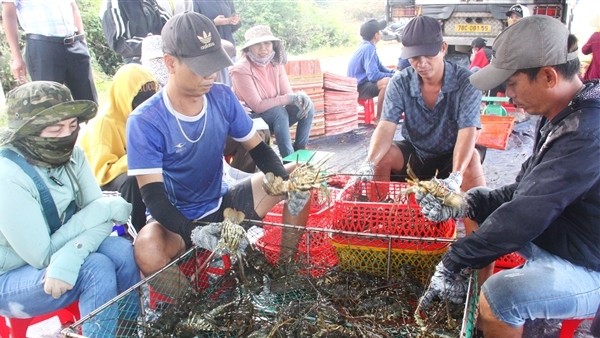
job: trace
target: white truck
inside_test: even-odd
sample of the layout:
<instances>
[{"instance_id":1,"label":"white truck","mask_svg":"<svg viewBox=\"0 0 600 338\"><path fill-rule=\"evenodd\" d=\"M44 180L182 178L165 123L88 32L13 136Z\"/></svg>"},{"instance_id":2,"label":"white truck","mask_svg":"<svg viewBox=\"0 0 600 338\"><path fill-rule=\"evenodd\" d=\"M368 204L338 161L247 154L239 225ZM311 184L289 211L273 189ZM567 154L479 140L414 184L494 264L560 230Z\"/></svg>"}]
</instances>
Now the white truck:
<instances>
[{"instance_id":1,"label":"white truck","mask_svg":"<svg viewBox=\"0 0 600 338\"><path fill-rule=\"evenodd\" d=\"M506 13L511 6L518 3L528 8L531 15L547 15L557 18L570 27L573 9L577 0L523 0L519 1L513 0L386 0L386 13L388 24L402 23L417 15L423 15L430 16L439 20L442 26L444 38L450 47L446 58L450 61L468 65L472 39L481 37L487 40L488 45L491 46L496 36L507 27Z\"/></svg>"}]
</instances>

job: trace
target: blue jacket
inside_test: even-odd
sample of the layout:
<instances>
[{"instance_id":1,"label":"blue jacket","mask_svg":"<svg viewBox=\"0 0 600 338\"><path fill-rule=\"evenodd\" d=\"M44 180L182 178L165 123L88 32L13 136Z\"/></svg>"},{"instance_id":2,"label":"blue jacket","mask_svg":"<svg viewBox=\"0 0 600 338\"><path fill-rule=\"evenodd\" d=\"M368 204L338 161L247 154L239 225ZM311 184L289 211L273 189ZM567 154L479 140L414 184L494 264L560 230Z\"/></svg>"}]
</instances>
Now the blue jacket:
<instances>
[{"instance_id":1,"label":"blue jacket","mask_svg":"<svg viewBox=\"0 0 600 338\"><path fill-rule=\"evenodd\" d=\"M443 259L445 267L453 271L458 271L464 267L482 268L502 255L518 250L530 242L541 248L574 264L600 272L600 80L587 84L585 89L571 101L570 105L550 121L540 127L532 156L524 163L515 183L493 190L475 193L469 192L474 202L474 219L481 225L478 231L455 242Z\"/></svg>"},{"instance_id":2,"label":"blue jacket","mask_svg":"<svg viewBox=\"0 0 600 338\"><path fill-rule=\"evenodd\" d=\"M349 77L357 78L358 85L368 82L373 82L375 83L381 79L387 77L393 77L394 71L383 66L380 61L376 52L376 47L369 41L363 40L359 45L352 57L349 63L347 75Z\"/></svg>"}]
</instances>

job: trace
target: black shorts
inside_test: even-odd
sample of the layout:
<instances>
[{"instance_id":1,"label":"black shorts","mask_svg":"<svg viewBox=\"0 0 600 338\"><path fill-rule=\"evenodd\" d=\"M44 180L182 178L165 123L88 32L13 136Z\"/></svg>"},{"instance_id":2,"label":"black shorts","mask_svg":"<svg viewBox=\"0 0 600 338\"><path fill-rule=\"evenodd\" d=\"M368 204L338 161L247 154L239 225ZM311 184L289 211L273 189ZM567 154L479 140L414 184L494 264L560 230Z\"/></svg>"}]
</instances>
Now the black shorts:
<instances>
[{"instance_id":1,"label":"black shorts","mask_svg":"<svg viewBox=\"0 0 600 338\"><path fill-rule=\"evenodd\" d=\"M358 98L361 99L366 99L370 98L377 97L379 93L379 90L376 83L368 81L364 83L357 86L357 89L359 94Z\"/></svg>"},{"instance_id":2,"label":"black shorts","mask_svg":"<svg viewBox=\"0 0 600 338\"><path fill-rule=\"evenodd\" d=\"M248 178L230 187L223 199L220 207L217 211L198 220L204 222L221 222L224 220L223 211L227 208L231 208L244 213L246 219L257 220L261 220L254 209L253 193L252 192L251 179ZM244 228L248 229L252 224L245 224Z\"/></svg>"},{"instance_id":3,"label":"black shorts","mask_svg":"<svg viewBox=\"0 0 600 338\"><path fill-rule=\"evenodd\" d=\"M409 163L412 171L420 180L429 180L437 174L437 178L447 178L452 171L453 156L452 152L431 158L423 159L417 155L416 150L412 144L405 140L392 142L397 146L398 146L403 155L405 162ZM406 165L399 171L392 170L391 177L392 181L405 181L407 176ZM485 157L486 148L481 146L476 146L476 150L480 153L481 163Z\"/></svg>"}]
</instances>

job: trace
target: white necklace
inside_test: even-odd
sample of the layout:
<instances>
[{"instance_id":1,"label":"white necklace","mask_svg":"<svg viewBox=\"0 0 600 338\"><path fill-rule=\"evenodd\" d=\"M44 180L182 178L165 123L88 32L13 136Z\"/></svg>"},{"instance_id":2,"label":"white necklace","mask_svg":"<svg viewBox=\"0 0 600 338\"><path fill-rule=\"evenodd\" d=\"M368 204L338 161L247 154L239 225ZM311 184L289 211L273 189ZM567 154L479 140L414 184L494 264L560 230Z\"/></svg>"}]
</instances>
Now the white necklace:
<instances>
[{"instance_id":1,"label":"white necklace","mask_svg":"<svg viewBox=\"0 0 600 338\"><path fill-rule=\"evenodd\" d=\"M181 132L186 140L191 143L197 143L202 137L204 133L207 124L208 114L208 100L204 94L204 105L203 109L205 112L204 120L205 119L201 134L200 133L199 137L195 140L190 139L183 129L177 114L181 114L175 110L170 101L166 92L163 96L163 101L168 109L172 111L172 114L175 118L178 126Z\"/></svg>"},{"instance_id":2,"label":"white necklace","mask_svg":"<svg viewBox=\"0 0 600 338\"><path fill-rule=\"evenodd\" d=\"M208 110L206 110L204 118L205 119L201 134L200 134L198 138L194 140L190 139L183 129L180 122L179 118L176 115L175 117L179 128L185 139L191 143L197 143L202 137L205 131L206 126L207 124L208 114Z\"/></svg>"}]
</instances>

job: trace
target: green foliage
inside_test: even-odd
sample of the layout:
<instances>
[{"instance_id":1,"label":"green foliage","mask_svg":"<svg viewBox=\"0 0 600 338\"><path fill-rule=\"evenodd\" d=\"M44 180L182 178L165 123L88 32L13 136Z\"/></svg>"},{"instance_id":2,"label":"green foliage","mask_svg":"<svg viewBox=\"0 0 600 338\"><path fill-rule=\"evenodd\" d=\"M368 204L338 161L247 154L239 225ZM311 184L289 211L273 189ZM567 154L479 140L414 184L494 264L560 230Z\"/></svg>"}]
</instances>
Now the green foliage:
<instances>
[{"instance_id":1,"label":"green foliage","mask_svg":"<svg viewBox=\"0 0 600 338\"><path fill-rule=\"evenodd\" d=\"M287 51L292 54L300 54L323 47L349 44L350 36L343 28L343 23L337 17L327 13L326 8L317 6L314 1L292 1L270 0L259 1L251 0L237 0L236 9L242 18L242 25L234 37L240 46L244 40L244 32L249 28L257 24L265 24L270 26L274 34L285 42Z\"/></svg>"},{"instance_id":2,"label":"green foliage","mask_svg":"<svg viewBox=\"0 0 600 338\"><path fill-rule=\"evenodd\" d=\"M86 32L86 39L92 58L104 73L112 77L116 71L123 63L122 58L111 50L108 45L102 31L101 21L98 14L101 2L100 0L76 0L79 7Z\"/></svg>"},{"instance_id":3,"label":"green foliage","mask_svg":"<svg viewBox=\"0 0 600 338\"><path fill-rule=\"evenodd\" d=\"M7 42L4 30L2 29L0 32L0 80L5 94L11 89L15 87L17 83L12 75L10 67L11 58L10 49Z\"/></svg>"}]
</instances>

